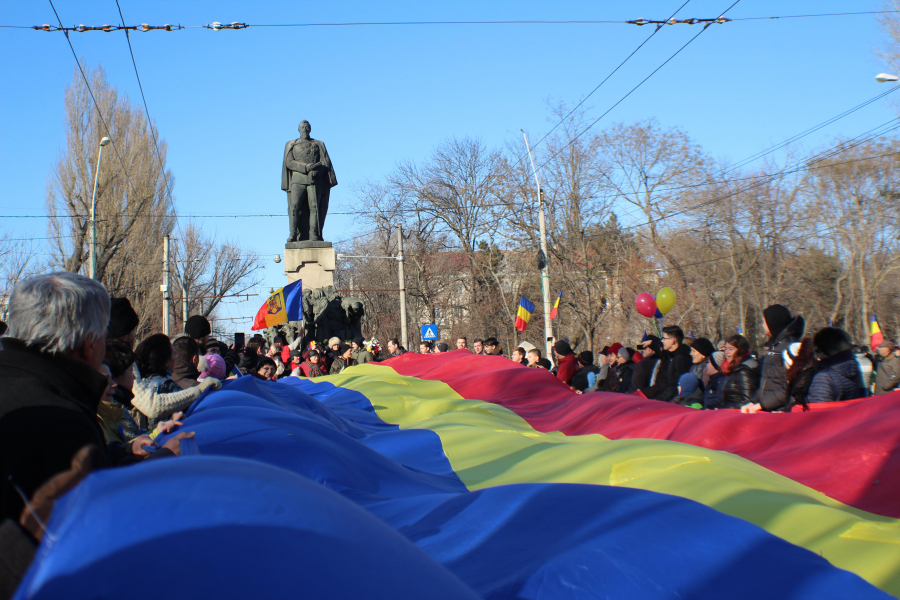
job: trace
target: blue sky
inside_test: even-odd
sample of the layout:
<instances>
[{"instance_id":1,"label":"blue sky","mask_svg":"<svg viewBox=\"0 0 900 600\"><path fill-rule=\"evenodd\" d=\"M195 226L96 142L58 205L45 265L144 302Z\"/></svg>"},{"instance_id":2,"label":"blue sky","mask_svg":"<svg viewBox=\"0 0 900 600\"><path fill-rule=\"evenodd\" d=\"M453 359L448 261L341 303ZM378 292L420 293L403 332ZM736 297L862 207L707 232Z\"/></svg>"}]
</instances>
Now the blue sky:
<instances>
[{"instance_id":1,"label":"blue sky","mask_svg":"<svg viewBox=\"0 0 900 600\"><path fill-rule=\"evenodd\" d=\"M150 111L169 147L168 164L175 177L174 191L179 212L267 257L283 252L287 218L233 219L214 216L286 212L286 199L280 188L280 165L284 142L296 136L297 122L307 118L332 155L339 184L332 192L326 239L341 240L353 235L352 210L352 184L384 176L398 161L425 158L439 141L455 135L479 137L491 147L518 136L520 127L539 139L552 125L547 102L578 102L652 32L652 28L618 24L558 25L510 25L253 28L216 32L203 29L131 34L132 41ZM663 126L681 126L714 157L739 160L885 91L873 76L887 67L875 52L886 42L874 15L745 21L713 26L595 127L656 117ZM340 0L319 3L261 2L191 2L119 0L127 23L200 25L215 21L260 24L386 21L585 20L664 19L685 0L630 2L529 1L371 2ZM6 57L0 89L0 215L43 214L48 175L64 143L63 94L73 75L74 60L62 34L0 28L0 53ZM694 35L700 26L666 26L585 104L597 117ZM141 99L123 33L72 33L75 50L90 65L102 64L110 81L137 103ZM884 7L877 0L743 0L727 14L730 18L879 10ZM878 102L803 140L805 149L820 146L836 136L854 136L897 115L887 101ZM54 0L65 25L120 23L115 0ZM0 25L31 25L56 22L48 1L4 3ZM733 0L691 0L677 17L717 17ZM43 219L0 219L2 229L23 237L47 235ZM261 291L285 284L282 268L267 258ZM247 316L247 331L260 299L224 306L224 316Z\"/></svg>"}]
</instances>

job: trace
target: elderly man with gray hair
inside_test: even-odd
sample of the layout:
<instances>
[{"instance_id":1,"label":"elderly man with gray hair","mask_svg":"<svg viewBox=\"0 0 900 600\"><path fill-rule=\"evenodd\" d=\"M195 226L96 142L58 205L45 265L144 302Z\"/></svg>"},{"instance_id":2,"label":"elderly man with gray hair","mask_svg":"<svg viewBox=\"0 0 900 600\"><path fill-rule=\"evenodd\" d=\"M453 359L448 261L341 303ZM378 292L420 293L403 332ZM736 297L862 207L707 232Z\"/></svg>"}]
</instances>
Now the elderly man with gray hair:
<instances>
[{"instance_id":1,"label":"elderly man with gray hair","mask_svg":"<svg viewBox=\"0 0 900 600\"><path fill-rule=\"evenodd\" d=\"M110 316L110 296L101 283L75 273L61 272L29 278L16 287L9 300L9 329L0 342L0 487L0 520L6 533L19 522L25 528L26 518L38 509L25 510L26 498L34 504L47 499L35 491L56 475L73 471L77 461L85 474L91 468L135 463L150 453L143 448L155 444L145 435L128 444L106 443L97 417L98 405L107 386L107 378L98 372L105 357L107 332ZM181 433L150 456L155 458L179 453L179 438L192 437L194 433ZM95 447L88 467L75 459L86 446Z\"/></svg>"}]
</instances>

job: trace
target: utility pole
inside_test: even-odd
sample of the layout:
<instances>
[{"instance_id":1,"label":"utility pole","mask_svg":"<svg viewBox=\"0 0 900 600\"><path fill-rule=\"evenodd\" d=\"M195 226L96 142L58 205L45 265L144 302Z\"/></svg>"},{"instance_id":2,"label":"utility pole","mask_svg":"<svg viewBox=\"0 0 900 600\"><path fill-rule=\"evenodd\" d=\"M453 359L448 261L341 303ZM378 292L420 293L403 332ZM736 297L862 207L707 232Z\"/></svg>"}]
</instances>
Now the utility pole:
<instances>
[{"instance_id":1,"label":"utility pole","mask_svg":"<svg viewBox=\"0 0 900 600\"><path fill-rule=\"evenodd\" d=\"M102 137L98 151L98 157L91 203L91 214L90 216L91 222L90 255L89 272L89 277L94 280L97 266L96 249L96 223L95 219L96 205L96 199L103 147L111 142L108 137Z\"/></svg>"},{"instance_id":2,"label":"utility pole","mask_svg":"<svg viewBox=\"0 0 900 600\"><path fill-rule=\"evenodd\" d=\"M159 287L163 294L162 333L169 336L169 291L168 287L169 279L169 243L170 239L167 234L164 238L163 257L163 284Z\"/></svg>"},{"instance_id":3,"label":"utility pole","mask_svg":"<svg viewBox=\"0 0 900 600\"><path fill-rule=\"evenodd\" d=\"M188 319L188 298L187 289L183 277L181 281L182 293L182 301L183 323L183 329L182 333L187 333L184 329L186 327L186 323Z\"/></svg>"},{"instance_id":4,"label":"utility pole","mask_svg":"<svg viewBox=\"0 0 900 600\"><path fill-rule=\"evenodd\" d=\"M398 262L400 301L401 337L403 348L408 349L408 328L407 321L406 298L405 283L403 245L402 229L402 225L398 225Z\"/></svg>"},{"instance_id":5,"label":"utility pole","mask_svg":"<svg viewBox=\"0 0 900 600\"><path fill-rule=\"evenodd\" d=\"M551 345L547 338L552 337L552 331L550 319L550 297L549 264L546 235L545 226L545 215L544 206L540 182L531 151L527 136L523 130L520 130L523 134L531 163L537 187L539 211L540 245L544 260L541 271L543 308L544 308L545 352L548 359L552 356L551 349Z\"/></svg>"}]
</instances>

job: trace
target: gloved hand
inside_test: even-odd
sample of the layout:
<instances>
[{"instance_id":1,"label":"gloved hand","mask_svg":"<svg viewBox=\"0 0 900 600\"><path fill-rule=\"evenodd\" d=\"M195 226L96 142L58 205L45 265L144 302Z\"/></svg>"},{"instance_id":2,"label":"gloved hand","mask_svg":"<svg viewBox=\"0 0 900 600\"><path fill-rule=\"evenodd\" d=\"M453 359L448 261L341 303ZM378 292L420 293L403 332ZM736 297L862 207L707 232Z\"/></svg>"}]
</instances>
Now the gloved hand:
<instances>
[{"instance_id":1,"label":"gloved hand","mask_svg":"<svg viewBox=\"0 0 900 600\"><path fill-rule=\"evenodd\" d=\"M222 386L220 380L210 377L208 377L199 382L198 388L202 392L209 388L213 390L219 390Z\"/></svg>"}]
</instances>

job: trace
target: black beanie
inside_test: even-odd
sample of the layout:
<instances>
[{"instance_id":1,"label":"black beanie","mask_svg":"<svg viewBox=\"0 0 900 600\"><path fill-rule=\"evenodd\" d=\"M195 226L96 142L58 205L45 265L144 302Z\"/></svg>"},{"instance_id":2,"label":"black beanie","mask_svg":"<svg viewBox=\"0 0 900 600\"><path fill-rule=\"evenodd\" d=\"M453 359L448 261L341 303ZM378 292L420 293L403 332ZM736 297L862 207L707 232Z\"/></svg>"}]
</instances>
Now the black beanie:
<instances>
[{"instance_id":1,"label":"black beanie","mask_svg":"<svg viewBox=\"0 0 900 600\"><path fill-rule=\"evenodd\" d=\"M764 319L773 338L777 336L786 328L793 318L788 308L779 304L774 304L763 310Z\"/></svg>"},{"instance_id":2,"label":"black beanie","mask_svg":"<svg viewBox=\"0 0 900 600\"><path fill-rule=\"evenodd\" d=\"M108 327L108 336L111 338L118 338L126 335L137 328L140 321L139 317L133 309L128 298L111 298L110 319Z\"/></svg>"},{"instance_id":3,"label":"black beanie","mask_svg":"<svg viewBox=\"0 0 900 600\"><path fill-rule=\"evenodd\" d=\"M555 343L554 348L557 354L561 356L566 356L572 353L570 346L565 340L560 340Z\"/></svg>"},{"instance_id":4,"label":"black beanie","mask_svg":"<svg viewBox=\"0 0 900 600\"><path fill-rule=\"evenodd\" d=\"M826 357L832 356L840 352L850 349L852 346L852 340L849 334L845 331L841 329L833 327L825 327L815 334L813 342L816 350Z\"/></svg>"},{"instance_id":5,"label":"black beanie","mask_svg":"<svg viewBox=\"0 0 900 600\"><path fill-rule=\"evenodd\" d=\"M587 366L593 365L594 361L594 356L593 352L589 351L582 351L578 356L578 361Z\"/></svg>"},{"instance_id":6,"label":"black beanie","mask_svg":"<svg viewBox=\"0 0 900 600\"><path fill-rule=\"evenodd\" d=\"M715 350L715 348L710 340L702 337L697 339L691 344L691 348L695 350L705 357L709 357Z\"/></svg>"},{"instance_id":7,"label":"black beanie","mask_svg":"<svg viewBox=\"0 0 900 600\"><path fill-rule=\"evenodd\" d=\"M185 325L185 333L194 340L205 337L211 333L211 327L209 321L201 315L194 315L188 319Z\"/></svg>"},{"instance_id":8,"label":"black beanie","mask_svg":"<svg viewBox=\"0 0 900 600\"><path fill-rule=\"evenodd\" d=\"M363 348L364 346L364 341L362 337L355 337L357 338L353 338L352 342L356 344L359 348Z\"/></svg>"}]
</instances>

